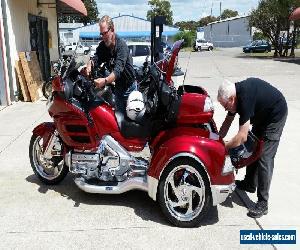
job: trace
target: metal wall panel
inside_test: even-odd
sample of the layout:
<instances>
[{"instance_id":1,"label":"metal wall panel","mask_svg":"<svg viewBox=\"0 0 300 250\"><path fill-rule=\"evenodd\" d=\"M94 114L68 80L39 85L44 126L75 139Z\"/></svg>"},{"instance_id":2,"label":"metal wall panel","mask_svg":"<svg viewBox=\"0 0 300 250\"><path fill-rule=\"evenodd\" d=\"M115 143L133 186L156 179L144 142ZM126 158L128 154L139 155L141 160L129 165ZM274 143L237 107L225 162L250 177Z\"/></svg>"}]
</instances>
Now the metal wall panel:
<instances>
[{"instance_id":1,"label":"metal wall panel","mask_svg":"<svg viewBox=\"0 0 300 250\"><path fill-rule=\"evenodd\" d=\"M252 40L252 36L250 30L248 17L243 17L239 18L236 18L232 20L216 22L208 25L204 27L204 35L205 39L213 42L215 47L237 47L244 46Z\"/></svg>"}]
</instances>

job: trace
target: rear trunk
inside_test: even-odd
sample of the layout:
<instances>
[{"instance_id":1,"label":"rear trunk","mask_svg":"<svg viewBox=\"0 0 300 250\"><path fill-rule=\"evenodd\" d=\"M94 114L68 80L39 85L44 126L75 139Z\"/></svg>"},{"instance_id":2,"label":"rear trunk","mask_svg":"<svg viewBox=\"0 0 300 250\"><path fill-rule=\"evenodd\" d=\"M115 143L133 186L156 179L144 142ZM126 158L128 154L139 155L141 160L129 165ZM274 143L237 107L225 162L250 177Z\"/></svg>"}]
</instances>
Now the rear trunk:
<instances>
[{"instance_id":1,"label":"rear trunk","mask_svg":"<svg viewBox=\"0 0 300 250\"><path fill-rule=\"evenodd\" d=\"M178 90L179 95L181 95L181 102L177 119L177 123L182 125L208 123L212 120L214 111L212 101L207 93L203 88L195 86L186 85L184 86L180 86Z\"/></svg>"}]
</instances>

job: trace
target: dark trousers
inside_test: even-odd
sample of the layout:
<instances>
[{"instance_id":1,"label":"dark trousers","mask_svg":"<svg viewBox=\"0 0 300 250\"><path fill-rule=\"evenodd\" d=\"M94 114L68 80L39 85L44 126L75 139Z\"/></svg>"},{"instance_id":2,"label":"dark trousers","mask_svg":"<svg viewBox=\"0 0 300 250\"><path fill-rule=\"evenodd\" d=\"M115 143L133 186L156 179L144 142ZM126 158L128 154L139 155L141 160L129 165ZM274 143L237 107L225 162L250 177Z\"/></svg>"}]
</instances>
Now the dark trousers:
<instances>
[{"instance_id":1,"label":"dark trousers","mask_svg":"<svg viewBox=\"0 0 300 250\"><path fill-rule=\"evenodd\" d=\"M264 142L261 157L255 162L248 166L247 165L245 180L249 185L253 187L257 187L257 193L258 201L268 201L269 197L269 191L273 173L274 165L274 159L279 145L280 139L287 117L287 113L279 122L269 124L263 132L263 138L262 136ZM257 128L253 128L254 135L256 134Z\"/></svg>"}]
</instances>

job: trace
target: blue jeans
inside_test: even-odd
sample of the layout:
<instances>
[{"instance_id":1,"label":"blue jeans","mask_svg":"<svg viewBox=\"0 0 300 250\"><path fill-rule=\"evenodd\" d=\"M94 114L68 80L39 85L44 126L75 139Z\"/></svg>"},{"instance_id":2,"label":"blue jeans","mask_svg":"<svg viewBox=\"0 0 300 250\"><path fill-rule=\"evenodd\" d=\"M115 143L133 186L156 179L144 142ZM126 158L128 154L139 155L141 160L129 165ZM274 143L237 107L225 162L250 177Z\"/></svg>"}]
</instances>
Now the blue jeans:
<instances>
[{"instance_id":1,"label":"blue jeans","mask_svg":"<svg viewBox=\"0 0 300 250\"><path fill-rule=\"evenodd\" d=\"M128 97L131 92L137 90L137 83L135 80L130 87L124 92L120 92L116 91L115 93L115 97L116 105L117 110L124 112L125 112L126 108L127 102Z\"/></svg>"}]
</instances>

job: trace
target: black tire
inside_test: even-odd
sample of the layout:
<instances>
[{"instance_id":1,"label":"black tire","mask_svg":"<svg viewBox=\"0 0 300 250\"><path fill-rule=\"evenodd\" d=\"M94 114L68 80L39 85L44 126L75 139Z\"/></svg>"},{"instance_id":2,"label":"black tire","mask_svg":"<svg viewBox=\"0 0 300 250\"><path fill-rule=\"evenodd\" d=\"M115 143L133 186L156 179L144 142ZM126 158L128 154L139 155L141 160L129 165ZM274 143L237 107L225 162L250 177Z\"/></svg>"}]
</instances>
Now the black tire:
<instances>
[{"instance_id":1,"label":"black tire","mask_svg":"<svg viewBox=\"0 0 300 250\"><path fill-rule=\"evenodd\" d=\"M212 199L209 181L205 171L201 165L193 159L185 157L177 159L170 163L164 171L159 181L158 192L158 200L161 207L162 211L169 221L176 226L189 228L198 226L212 205ZM195 208L190 219L187 214L191 205L191 209ZM173 184L176 189L176 191L169 182L172 178L173 173ZM180 203L182 204L172 207L172 206ZM181 195L179 199L177 195Z\"/></svg>"},{"instance_id":2,"label":"black tire","mask_svg":"<svg viewBox=\"0 0 300 250\"><path fill-rule=\"evenodd\" d=\"M31 166L35 174L43 183L53 185L53 184L57 184L63 180L66 176L68 172L68 167L64 164L63 159L63 157L59 157L55 156L49 161L52 165L50 168L50 166L46 166L46 161L42 162L42 155L38 155L37 148L38 146L41 151L43 146L39 144L43 138L41 137L33 134L30 141L29 151L29 155ZM50 171L54 172L56 168L59 171L56 173L51 175ZM58 165L62 162L60 166Z\"/></svg>"},{"instance_id":3,"label":"black tire","mask_svg":"<svg viewBox=\"0 0 300 250\"><path fill-rule=\"evenodd\" d=\"M213 49L212 45L211 47L210 45L208 48L208 51L212 51Z\"/></svg>"},{"instance_id":4,"label":"black tire","mask_svg":"<svg viewBox=\"0 0 300 250\"><path fill-rule=\"evenodd\" d=\"M52 92L52 77L49 81L45 82L44 83L42 87L42 91L43 95L46 99L48 99Z\"/></svg>"},{"instance_id":5,"label":"black tire","mask_svg":"<svg viewBox=\"0 0 300 250\"><path fill-rule=\"evenodd\" d=\"M201 48L201 46L198 46L197 50L199 51L203 50Z\"/></svg>"},{"instance_id":6,"label":"black tire","mask_svg":"<svg viewBox=\"0 0 300 250\"><path fill-rule=\"evenodd\" d=\"M87 55L88 53L88 51L84 51L84 55Z\"/></svg>"}]
</instances>

